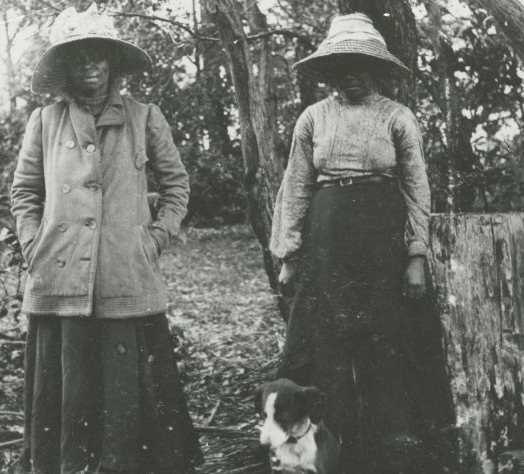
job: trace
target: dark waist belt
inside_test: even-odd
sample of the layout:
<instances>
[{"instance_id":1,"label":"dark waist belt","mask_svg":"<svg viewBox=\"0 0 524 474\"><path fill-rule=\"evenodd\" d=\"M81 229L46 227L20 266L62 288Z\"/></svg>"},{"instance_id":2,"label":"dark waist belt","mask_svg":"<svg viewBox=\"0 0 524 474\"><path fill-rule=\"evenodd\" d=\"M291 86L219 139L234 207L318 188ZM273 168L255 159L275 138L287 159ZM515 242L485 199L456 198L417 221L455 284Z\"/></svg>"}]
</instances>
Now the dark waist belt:
<instances>
[{"instance_id":1,"label":"dark waist belt","mask_svg":"<svg viewBox=\"0 0 524 474\"><path fill-rule=\"evenodd\" d=\"M317 187L339 186L343 187L355 184L372 183L387 183L396 181L395 177L390 177L382 175L371 175L367 176L359 176L343 178L327 181L322 181L317 183Z\"/></svg>"}]
</instances>

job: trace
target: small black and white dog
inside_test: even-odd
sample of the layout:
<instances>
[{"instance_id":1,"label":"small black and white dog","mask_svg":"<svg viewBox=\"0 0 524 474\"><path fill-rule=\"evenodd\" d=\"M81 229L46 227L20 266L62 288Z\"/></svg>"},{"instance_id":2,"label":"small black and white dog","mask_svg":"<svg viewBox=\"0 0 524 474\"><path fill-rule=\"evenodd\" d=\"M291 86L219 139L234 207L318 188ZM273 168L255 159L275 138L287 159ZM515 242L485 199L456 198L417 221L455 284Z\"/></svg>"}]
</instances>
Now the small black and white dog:
<instances>
[{"instance_id":1,"label":"small black and white dog","mask_svg":"<svg viewBox=\"0 0 524 474\"><path fill-rule=\"evenodd\" d=\"M256 397L256 406L263 420L260 437L261 444L270 447L272 454L272 471L287 474L342 474L339 462L340 452L340 445L338 441L322 421L322 415L325 395L315 387L302 387L285 378L261 386Z\"/></svg>"}]
</instances>

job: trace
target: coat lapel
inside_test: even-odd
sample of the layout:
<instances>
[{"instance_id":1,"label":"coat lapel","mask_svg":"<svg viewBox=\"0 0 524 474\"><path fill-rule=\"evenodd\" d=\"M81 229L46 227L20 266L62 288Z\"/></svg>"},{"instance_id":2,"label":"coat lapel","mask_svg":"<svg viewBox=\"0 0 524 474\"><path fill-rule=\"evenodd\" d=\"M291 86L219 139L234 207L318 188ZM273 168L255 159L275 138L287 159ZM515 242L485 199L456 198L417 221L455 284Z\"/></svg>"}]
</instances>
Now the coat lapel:
<instances>
[{"instance_id":1,"label":"coat lapel","mask_svg":"<svg viewBox=\"0 0 524 474\"><path fill-rule=\"evenodd\" d=\"M111 88L107 105L102 112L96 123L96 127L107 126L117 126L125 124L125 111L123 101L119 91L119 86L117 85Z\"/></svg>"},{"instance_id":2,"label":"coat lapel","mask_svg":"<svg viewBox=\"0 0 524 474\"><path fill-rule=\"evenodd\" d=\"M79 144L83 149L88 143L97 143L97 137L96 128L106 126L119 126L124 125L126 116L123 101L120 95L118 84L111 88L107 105L104 109L96 122L91 114L82 107L78 105L74 99L68 98L71 119Z\"/></svg>"}]
</instances>

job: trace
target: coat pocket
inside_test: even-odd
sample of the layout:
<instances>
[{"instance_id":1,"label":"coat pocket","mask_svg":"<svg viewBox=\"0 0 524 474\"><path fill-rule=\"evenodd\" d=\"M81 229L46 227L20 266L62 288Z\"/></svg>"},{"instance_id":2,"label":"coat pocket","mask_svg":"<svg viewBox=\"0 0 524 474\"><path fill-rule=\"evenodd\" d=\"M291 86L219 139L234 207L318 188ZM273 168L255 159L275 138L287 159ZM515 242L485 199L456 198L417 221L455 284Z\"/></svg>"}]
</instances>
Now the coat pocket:
<instances>
[{"instance_id":1,"label":"coat pocket","mask_svg":"<svg viewBox=\"0 0 524 474\"><path fill-rule=\"evenodd\" d=\"M137 203L136 201L137 211L137 221L139 225L142 223L151 221L152 217L148 202L147 194L148 190L148 179L146 165L149 160L143 148L139 148L135 153L136 183ZM141 240L144 240L143 236Z\"/></svg>"},{"instance_id":2,"label":"coat pocket","mask_svg":"<svg viewBox=\"0 0 524 474\"><path fill-rule=\"evenodd\" d=\"M44 228L46 224L46 219L43 217L36 234L34 238L30 244L26 246L24 257L28 266L28 272L30 273L34 265L34 258L43 233Z\"/></svg>"},{"instance_id":3,"label":"coat pocket","mask_svg":"<svg viewBox=\"0 0 524 474\"><path fill-rule=\"evenodd\" d=\"M159 255L156 242L152 236L147 229L143 226L139 226L140 235L141 239L141 248L145 256L150 265L155 265L159 257Z\"/></svg>"}]
</instances>

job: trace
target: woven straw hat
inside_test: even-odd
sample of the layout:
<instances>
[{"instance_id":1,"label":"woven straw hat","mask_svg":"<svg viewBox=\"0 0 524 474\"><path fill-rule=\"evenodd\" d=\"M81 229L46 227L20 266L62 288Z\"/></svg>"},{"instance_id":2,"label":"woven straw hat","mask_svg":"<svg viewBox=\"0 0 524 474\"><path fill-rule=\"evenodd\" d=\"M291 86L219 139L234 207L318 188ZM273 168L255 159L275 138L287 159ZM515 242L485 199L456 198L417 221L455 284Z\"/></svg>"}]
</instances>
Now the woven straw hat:
<instances>
[{"instance_id":1,"label":"woven straw hat","mask_svg":"<svg viewBox=\"0 0 524 474\"><path fill-rule=\"evenodd\" d=\"M410 72L410 69L406 66L396 57L388 51L386 43L383 37L374 26L370 18L366 15L362 13L355 13L344 15L338 15L334 17L331 23L327 37L319 46L315 52L294 64L294 68L319 72L318 70L322 64L322 60L334 55L362 55L377 59L388 63L405 72Z\"/></svg>"},{"instance_id":2,"label":"woven straw hat","mask_svg":"<svg viewBox=\"0 0 524 474\"><path fill-rule=\"evenodd\" d=\"M66 76L63 64L63 46L84 40L92 39L108 41L117 47L119 58L119 74L128 74L143 71L151 66L151 59L147 53L140 48L128 42L118 38L118 34L111 17L99 13L97 5L93 3L85 12L77 12L74 7L67 8L58 15L50 29L49 38L52 46L45 51L38 61L33 73L31 87L35 93L62 92L67 87Z\"/></svg>"}]
</instances>

